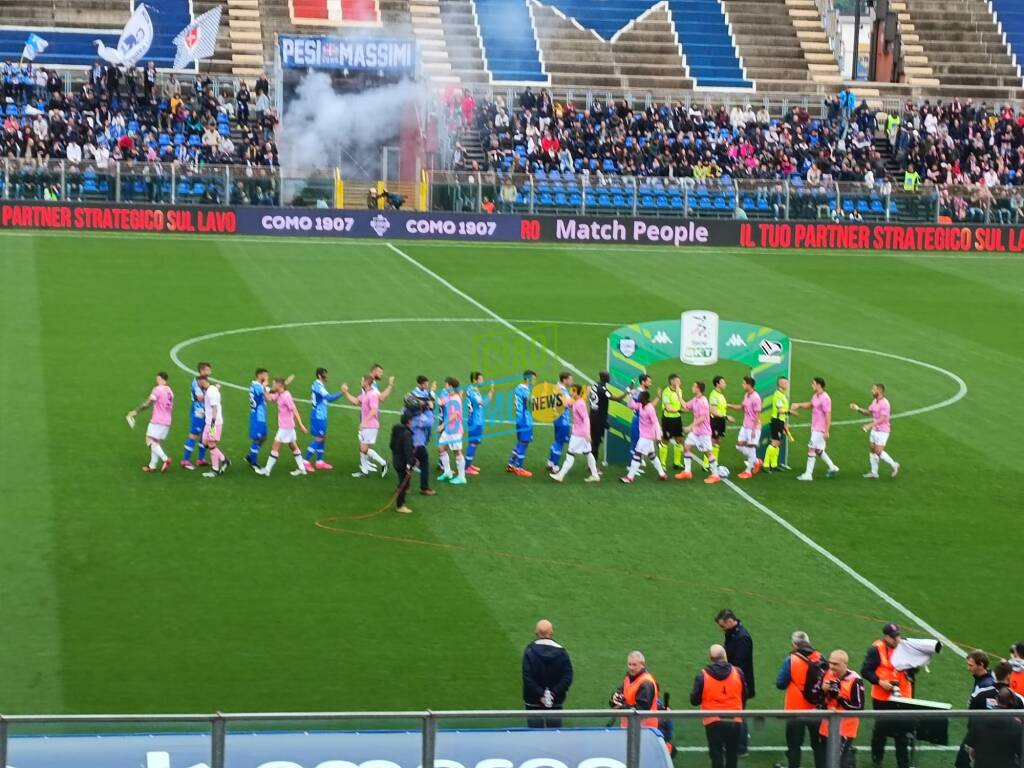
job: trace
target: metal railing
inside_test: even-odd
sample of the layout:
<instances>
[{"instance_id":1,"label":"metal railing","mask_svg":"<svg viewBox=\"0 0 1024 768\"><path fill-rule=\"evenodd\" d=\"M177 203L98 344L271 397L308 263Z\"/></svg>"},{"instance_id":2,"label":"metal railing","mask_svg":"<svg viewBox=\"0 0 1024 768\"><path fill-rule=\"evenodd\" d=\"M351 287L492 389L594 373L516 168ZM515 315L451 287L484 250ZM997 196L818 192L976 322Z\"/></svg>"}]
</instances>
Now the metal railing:
<instances>
[{"instance_id":1,"label":"metal railing","mask_svg":"<svg viewBox=\"0 0 1024 768\"><path fill-rule=\"evenodd\" d=\"M844 75L844 64L846 57L845 46L838 12L835 5L835 0L815 0L819 16L833 55L836 61L841 75Z\"/></svg>"},{"instance_id":2,"label":"metal railing","mask_svg":"<svg viewBox=\"0 0 1024 768\"><path fill-rule=\"evenodd\" d=\"M335 723L376 721L385 727L398 721L413 721L419 724L421 766L436 766L438 732L442 724L484 720L521 721L545 716L597 722L607 727L609 717L625 719L625 768L639 768L642 721L648 718L678 722L695 721L710 717L733 718L740 716L747 721L762 719L828 722L829 726L825 744L826 768L839 768L841 747L840 720L852 719L860 721L897 721L923 723L945 720L960 720L971 723L988 718L1019 718L1019 710L941 710L921 709L845 711L831 710L745 710L739 711L665 710L654 712L631 710L566 710L412 711L404 712L236 713L149 715L145 714L105 715L0 715L0 766L7 765L12 727L61 725L186 724L204 725L209 729L211 768L224 768L229 726L233 723ZM1024 751L1024 728L1020 748Z\"/></svg>"}]
</instances>

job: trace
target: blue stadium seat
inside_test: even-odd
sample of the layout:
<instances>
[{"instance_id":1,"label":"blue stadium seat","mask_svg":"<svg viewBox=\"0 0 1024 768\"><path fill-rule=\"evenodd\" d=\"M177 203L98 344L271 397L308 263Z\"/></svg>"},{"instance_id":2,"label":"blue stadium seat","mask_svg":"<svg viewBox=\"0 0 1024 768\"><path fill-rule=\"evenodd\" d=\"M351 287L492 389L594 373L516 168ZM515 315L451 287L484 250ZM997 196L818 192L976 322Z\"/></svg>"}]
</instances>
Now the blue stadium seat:
<instances>
[{"instance_id":1,"label":"blue stadium seat","mask_svg":"<svg viewBox=\"0 0 1024 768\"><path fill-rule=\"evenodd\" d=\"M547 82L548 78L541 65L538 45L531 15L525 0L474 0L481 41L486 65L494 81Z\"/></svg>"}]
</instances>

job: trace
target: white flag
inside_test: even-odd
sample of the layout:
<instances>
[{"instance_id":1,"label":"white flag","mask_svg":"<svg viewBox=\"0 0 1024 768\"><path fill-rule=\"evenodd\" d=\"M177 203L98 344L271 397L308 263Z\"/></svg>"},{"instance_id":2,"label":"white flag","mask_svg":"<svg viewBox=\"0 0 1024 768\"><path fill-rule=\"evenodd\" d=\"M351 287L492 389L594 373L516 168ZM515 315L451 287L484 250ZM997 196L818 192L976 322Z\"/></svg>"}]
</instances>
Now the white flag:
<instances>
[{"instance_id":1,"label":"white flag","mask_svg":"<svg viewBox=\"0 0 1024 768\"><path fill-rule=\"evenodd\" d=\"M148 51L153 41L153 25L147 7L140 3L122 31L117 46L117 62L112 62L127 67L134 66Z\"/></svg>"},{"instance_id":2,"label":"white flag","mask_svg":"<svg viewBox=\"0 0 1024 768\"><path fill-rule=\"evenodd\" d=\"M217 6L198 17L175 37L173 41L177 48L174 64L174 69L181 69L194 62L212 57L215 53L217 38L219 34L222 12L222 6Z\"/></svg>"},{"instance_id":3,"label":"white flag","mask_svg":"<svg viewBox=\"0 0 1024 768\"><path fill-rule=\"evenodd\" d=\"M34 61L37 55L42 54L48 46L48 41L34 33L30 33L27 38L23 49L22 58L26 59L30 61Z\"/></svg>"}]
</instances>

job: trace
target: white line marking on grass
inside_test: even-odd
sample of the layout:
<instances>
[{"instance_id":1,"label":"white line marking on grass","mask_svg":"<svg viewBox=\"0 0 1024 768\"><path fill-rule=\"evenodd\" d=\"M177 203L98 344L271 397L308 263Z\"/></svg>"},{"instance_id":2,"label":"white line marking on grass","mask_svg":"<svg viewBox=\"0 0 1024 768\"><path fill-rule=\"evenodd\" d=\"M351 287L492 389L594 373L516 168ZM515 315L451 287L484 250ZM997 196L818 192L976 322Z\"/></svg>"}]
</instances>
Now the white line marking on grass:
<instances>
[{"instance_id":1,"label":"white line marking on grass","mask_svg":"<svg viewBox=\"0 0 1024 768\"><path fill-rule=\"evenodd\" d=\"M906 617L918 627L925 630L961 657L966 658L966 652L923 619L839 558L805 534L784 518L773 511L730 480L724 477L723 482L735 493L819 554Z\"/></svg>"},{"instance_id":2,"label":"white line marking on grass","mask_svg":"<svg viewBox=\"0 0 1024 768\"><path fill-rule=\"evenodd\" d=\"M430 269L389 242L387 244L390 249L405 260L492 318L497 322L554 359L563 367L572 371L588 382L592 382L591 378L581 370L549 348L542 344L510 322L486 306L455 286L440 275Z\"/></svg>"}]
</instances>

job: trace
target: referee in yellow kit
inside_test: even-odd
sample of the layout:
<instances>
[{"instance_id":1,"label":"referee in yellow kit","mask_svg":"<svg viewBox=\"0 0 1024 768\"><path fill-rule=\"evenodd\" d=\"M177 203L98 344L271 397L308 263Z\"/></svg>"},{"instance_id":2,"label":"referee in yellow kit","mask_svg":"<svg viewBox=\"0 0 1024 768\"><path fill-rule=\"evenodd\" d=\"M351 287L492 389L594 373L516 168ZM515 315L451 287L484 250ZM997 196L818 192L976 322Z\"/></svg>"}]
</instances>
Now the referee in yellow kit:
<instances>
[{"instance_id":1,"label":"referee in yellow kit","mask_svg":"<svg viewBox=\"0 0 1024 768\"><path fill-rule=\"evenodd\" d=\"M712 454L717 463L719 456L721 439L725 434L728 423L735 423L735 419L727 414L728 404L725 394L727 383L723 376L718 375L713 378L713 389L708 398L710 407L710 421L712 432L712 439L713 445ZM708 457L704 456L705 470L708 470Z\"/></svg>"},{"instance_id":2,"label":"referee in yellow kit","mask_svg":"<svg viewBox=\"0 0 1024 768\"><path fill-rule=\"evenodd\" d=\"M659 457L664 468L669 466L667 461L669 444L673 445L673 468L678 471L682 468L682 462L684 435L682 414L684 397L681 387L681 380L678 374L669 374L667 388L660 393L661 402L663 406L661 424L663 436L659 449Z\"/></svg>"},{"instance_id":3,"label":"referee in yellow kit","mask_svg":"<svg viewBox=\"0 0 1024 768\"><path fill-rule=\"evenodd\" d=\"M788 465L779 465L780 449L783 441L786 437L790 412L790 401L788 393L789 381L787 377L781 375L777 380L777 386L775 391L770 397L768 402L771 411L770 426L771 441L765 452L764 469L769 472L777 471L781 469L789 470Z\"/></svg>"}]
</instances>

